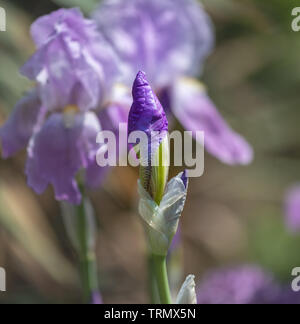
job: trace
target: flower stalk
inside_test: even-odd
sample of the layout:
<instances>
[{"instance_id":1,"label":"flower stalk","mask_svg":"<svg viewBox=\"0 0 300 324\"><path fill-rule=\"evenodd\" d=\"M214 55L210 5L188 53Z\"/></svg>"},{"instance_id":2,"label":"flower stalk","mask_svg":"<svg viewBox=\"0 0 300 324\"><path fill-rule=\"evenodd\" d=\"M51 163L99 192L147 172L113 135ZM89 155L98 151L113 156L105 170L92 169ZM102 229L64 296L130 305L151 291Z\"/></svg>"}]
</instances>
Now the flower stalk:
<instances>
[{"instance_id":1,"label":"flower stalk","mask_svg":"<svg viewBox=\"0 0 300 324\"><path fill-rule=\"evenodd\" d=\"M62 203L62 213L67 234L78 257L81 283L82 288L83 300L84 304L95 303L99 303L101 300L101 296L99 291L98 278L98 272L95 249L96 245L95 238L96 227L93 209L92 206L85 193L85 187L79 181L79 187L83 198L79 205L72 205L68 203Z\"/></svg>"},{"instance_id":2,"label":"flower stalk","mask_svg":"<svg viewBox=\"0 0 300 324\"><path fill-rule=\"evenodd\" d=\"M134 132L143 132L146 136L149 142L145 143L141 140L135 147L140 161L140 177L138 183L138 190L140 198L139 205L139 213L144 223L145 230L149 248L149 264L151 296L154 300L156 288L159 294L160 304L171 304L172 302L167 271L166 262L167 254L173 238L177 230L180 217L185 203L187 190L187 178L185 172L181 173L167 183L168 179L170 158L169 151L168 122L164 110L155 94L152 90L146 78L145 73L139 72L135 80L133 87L133 104L129 113L128 130L129 137Z\"/></svg>"},{"instance_id":3,"label":"flower stalk","mask_svg":"<svg viewBox=\"0 0 300 324\"><path fill-rule=\"evenodd\" d=\"M166 262L166 258L165 256L153 255L152 257L157 285L160 298L160 303L163 304L172 304L172 300L170 290L168 278Z\"/></svg>"},{"instance_id":4,"label":"flower stalk","mask_svg":"<svg viewBox=\"0 0 300 324\"><path fill-rule=\"evenodd\" d=\"M98 291L98 280L96 260L95 251L89 247L89 226L86 215L85 205L84 198L81 203L77 208L77 228L78 242L79 250L78 250L80 266L81 277L83 293L83 299L86 304L91 303L94 293Z\"/></svg>"}]
</instances>

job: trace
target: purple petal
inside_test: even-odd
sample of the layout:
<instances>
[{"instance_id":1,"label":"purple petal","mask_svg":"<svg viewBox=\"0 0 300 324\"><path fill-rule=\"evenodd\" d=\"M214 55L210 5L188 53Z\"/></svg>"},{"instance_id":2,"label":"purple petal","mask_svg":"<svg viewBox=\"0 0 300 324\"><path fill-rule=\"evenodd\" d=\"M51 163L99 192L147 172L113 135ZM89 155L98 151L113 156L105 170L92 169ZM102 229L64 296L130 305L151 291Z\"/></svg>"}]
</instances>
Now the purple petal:
<instances>
[{"instance_id":1,"label":"purple petal","mask_svg":"<svg viewBox=\"0 0 300 324\"><path fill-rule=\"evenodd\" d=\"M98 305L103 304L103 300L101 295L100 292L96 291L95 290L92 294L92 299L91 303L94 305Z\"/></svg>"},{"instance_id":2,"label":"purple petal","mask_svg":"<svg viewBox=\"0 0 300 324\"><path fill-rule=\"evenodd\" d=\"M295 186L288 190L285 200L285 218L286 224L288 228L291 232L299 232L300 230L300 185L296 186Z\"/></svg>"},{"instance_id":3,"label":"purple petal","mask_svg":"<svg viewBox=\"0 0 300 324\"><path fill-rule=\"evenodd\" d=\"M125 106L121 104L115 103L114 103L110 105L105 109L100 112L99 116L103 130L109 130L115 132L117 135L119 130L119 125L122 123L127 125L130 106Z\"/></svg>"},{"instance_id":4,"label":"purple petal","mask_svg":"<svg viewBox=\"0 0 300 324\"><path fill-rule=\"evenodd\" d=\"M127 142L119 150L119 138L127 138L127 124L129 111L132 100L131 94L126 87L115 86L113 95L111 98L111 102L106 108L101 110L98 116L101 123L102 130L107 131L111 131L115 134L117 141L117 148L118 152L117 157L122 154L127 154ZM92 188L98 187L100 183L104 181L109 172L110 167L100 168L96 162L96 161L86 170L86 178L88 186ZM120 133L119 127L122 122L126 127L120 131L124 133Z\"/></svg>"},{"instance_id":5,"label":"purple petal","mask_svg":"<svg viewBox=\"0 0 300 324\"><path fill-rule=\"evenodd\" d=\"M133 0L129 1L119 0L103 0L93 16L98 24L101 31L110 42L122 60L125 78L132 84L136 71L143 70L147 73L152 84L156 87L168 85L179 75L197 75L200 71L204 60L210 52L214 43L214 35L211 21L197 0Z\"/></svg>"},{"instance_id":6,"label":"purple petal","mask_svg":"<svg viewBox=\"0 0 300 324\"><path fill-rule=\"evenodd\" d=\"M78 8L73 8L69 9L60 9L49 14L43 16L39 18L32 24L31 29L31 35L37 47L40 47L46 43L58 33L59 33L63 30L67 30L74 31L74 34L76 34L82 39L87 39L89 35L86 35L87 28L93 25L92 21L84 19L83 15Z\"/></svg>"},{"instance_id":7,"label":"purple petal","mask_svg":"<svg viewBox=\"0 0 300 324\"><path fill-rule=\"evenodd\" d=\"M251 147L244 138L232 130L222 117L211 100L207 95L203 87L196 80L182 79L177 81L173 89L173 103L172 108L175 115L185 128L186 130L195 132L198 131L204 131L205 141L205 149L221 161L231 165L241 164L245 165L250 163L253 158L253 151Z\"/></svg>"},{"instance_id":8,"label":"purple petal","mask_svg":"<svg viewBox=\"0 0 300 324\"><path fill-rule=\"evenodd\" d=\"M1 127L0 132L0 136L2 143L2 154L5 159L13 155L17 152L25 147L28 143L30 138L35 130L39 125L39 120L42 116L43 109L41 107L41 103L35 91L33 91L25 97L19 101L6 123Z\"/></svg>"},{"instance_id":9,"label":"purple petal","mask_svg":"<svg viewBox=\"0 0 300 324\"><path fill-rule=\"evenodd\" d=\"M28 184L39 194L43 192L49 184L53 184L56 200L64 200L74 204L79 204L81 200L81 195L76 182L75 177L80 169L87 168L95 163L95 158L98 147L96 143L96 137L101 128L99 121L94 113L90 113L71 115L68 116L58 113L51 115L42 128L35 136L30 144L28 151L28 159L26 168L26 172L28 177Z\"/></svg>"},{"instance_id":10,"label":"purple petal","mask_svg":"<svg viewBox=\"0 0 300 324\"><path fill-rule=\"evenodd\" d=\"M134 82L133 89L133 104L129 113L128 124L128 134L135 131L142 131L146 133L149 139L151 136L151 132L155 132L163 133L168 131L168 122L164 111L158 99L152 90L147 80L144 72L139 72Z\"/></svg>"},{"instance_id":11,"label":"purple petal","mask_svg":"<svg viewBox=\"0 0 300 324\"><path fill-rule=\"evenodd\" d=\"M188 185L188 178L186 174L187 172L185 169L182 174L181 179L183 182L186 189Z\"/></svg>"},{"instance_id":12,"label":"purple petal","mask_svg":"<svg viewBox=\"0 0 300 324\"><path fill-rule=\"evenodd\" d=\"M259 304L272 303L274 299L277 295L280 287L273 281L273 277L258 267L254 266L239 266L239 267L226 269L215 271L207 275L198 286L197 296L199 304Z\"/></svg>"},{"instance_id":13,"label":"purple petal","mask_svg":"<svg viewBox=\"0 0 300 324\"><path fill-rule=\"evenodd\" d=\"M39 19L32 25L32 35L38 46L37 51L21 69L21 73L30 79L36 81L39 87L43 104L50 109L62 109L68 105L77 105L83 112L97 107L102 103L105 97L110 90L117 72L116 60L115 56L107 43L97 31L96 26L92 21L84 19L79 10L75 9L62 9Z\"/></svg>"},{"instance_id":14,"label":"purple petal","mask_svg":"<svg viewBox=\"0 0 300 324\"><path fill-rule=\"evenodd\" d=\"M182 233L180 224L179 223L178 228L174 236L169 249L168 252L168 258L170 258L174 252L178 249L182 242Z\"/></svg>"}]
</instances>

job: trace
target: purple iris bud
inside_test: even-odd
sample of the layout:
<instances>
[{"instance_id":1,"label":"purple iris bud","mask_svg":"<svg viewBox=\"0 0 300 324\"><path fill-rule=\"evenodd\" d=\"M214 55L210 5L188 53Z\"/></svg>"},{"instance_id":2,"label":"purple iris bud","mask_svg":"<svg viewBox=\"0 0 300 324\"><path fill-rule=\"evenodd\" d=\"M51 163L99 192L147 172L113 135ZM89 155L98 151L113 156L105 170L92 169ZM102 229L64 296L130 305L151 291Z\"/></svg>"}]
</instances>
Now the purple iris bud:
<instances>
[{"instance_id":1,"label":"purple iris bud","mask_svg":"<svg viewBox=\"0 0 300 324\"><path fill-rule=\"evenodd\" d=\"M129 113L128 124L128 136L137 131L142 132L146 135L147 143L142 142L140 137L139 149L140 163L140 178L142 185L159 205L163 196L168 177L169 164L169 141L167 136L168 128L168 122L163 108L154 92L152 90L146 78L145 73L140 71L137 75L133 85L133 103Z\"/></svg>"},{"instance_id":2,"label":"purple iris bud","mask_svg":"<svg viewBox=\"0 0 300 324\"><path fill-rule=\"evenodd\" d=\"M137 75L133 85L133 104L129 113L128 122L128 136L134 131L142 131L146 133L150 140L152 132L156 132L163 133L168 131L168 122L164 110L159 101L148 82L145 73L140 71Z\"/></svg>"},{"instance_id":3,"label":"purple iris bud","mask_svg":"<svg viewBox=\"0 0 300 324\"><path fill-rule=\"evenodd\" d=\"M295 186L288 190L285 200L285 221L288 228L291 232L300 232L300 185L296 186Z\"/></svg>"},{"instance_id":4,"label":"purple iris bud","mask_svg":"<svg viewBox=\"0 0 300 324\"><path fill-rule=\"evenodd\" d=\"M113 81L113 77L117 72L114 53L113 52L97 30L96 25L93 21L85 19L79 9L61 9L38 19L32 24L31 33L38 49L28 62L21 68L21 73L30 79L37 82L43 105L50 109L61 109L68 105L76 105L83 111L97 107L103 100Z\"/></svg>"},{"instance_id":5,"label":"purple iris bud","mask_svg":"<svg viewBox=\"0 0 300 324\"><path fill-rule=\"evenodd\" d=\"M199 283L197 291L198 304L258 304L273 303L278 298L278 294L280 291L279 285L276 284L272 276L256 266L241 266L235 268L220 270L211 273Z\"/></svg>"}]
</instances>

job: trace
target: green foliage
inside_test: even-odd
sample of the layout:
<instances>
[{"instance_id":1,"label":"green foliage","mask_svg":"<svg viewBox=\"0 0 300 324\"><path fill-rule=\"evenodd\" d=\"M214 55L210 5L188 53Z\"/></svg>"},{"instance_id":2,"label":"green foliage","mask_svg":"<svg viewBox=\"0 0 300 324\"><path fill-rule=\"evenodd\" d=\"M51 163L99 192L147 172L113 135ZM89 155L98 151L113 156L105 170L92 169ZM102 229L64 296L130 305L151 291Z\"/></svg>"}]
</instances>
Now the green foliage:
<instances>
[{"instance_id":1,"label":"green foliage","mask_svg":"<svg viewBox=\"0 0 300 324\"><path fill-rule=\"evenodd\" d=\"M100 1L98 0L51 0L55 3L63 7L79 7L84 13L88 14L98 5Z\"/></svg>"}]
</instances>

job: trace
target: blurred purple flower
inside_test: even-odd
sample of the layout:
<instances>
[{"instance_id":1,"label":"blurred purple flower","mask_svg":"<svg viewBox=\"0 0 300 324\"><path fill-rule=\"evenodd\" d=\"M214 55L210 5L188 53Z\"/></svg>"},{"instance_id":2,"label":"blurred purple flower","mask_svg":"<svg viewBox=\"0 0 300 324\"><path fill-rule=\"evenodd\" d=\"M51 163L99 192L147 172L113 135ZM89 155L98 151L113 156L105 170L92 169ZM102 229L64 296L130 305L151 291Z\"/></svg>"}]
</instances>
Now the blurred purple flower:
<instances>
[{"instance_id":1,"label":"blurred purple flower","mask_svg":"<svg viewBox=\"0 0 300 324\"><path fill-rule=\"evenodd\" d=\"M32 24L31 31L31 35L37 46L37 51L21 69L21 73L28 78L37 82L43 105L50 109L60 109L68 105L76 105L82 111L86 111L90 109L97 108L100 102L103 102L114 81L114 76L118 73L116 61L113 63L114 58L114 53L97 30L95 23L93 21L85 19L79 9L61 9L38 19Z\"/></svg>"},{"instance_id":2,"label":"blurred purple flower","mask_svg":"<svg viewBox=\"0 0 300 324\"><path fill-rule=\"evenodd\" d=\"M100 292L96 291L92 294L92 299L91 303L94 305L98 305L103 304L103 300L101 295Z\"/></svg>"},{"instance_id":3,"label":"blurred purple flower","mask_svg":"<svg viewBox=\"0 0 300 324\"><path fill-rule=\"evenodd\" d=\"M296 186L295 186L288 190L285 200L285 221L288 228L291 232L299 232L300 230L300 185Z\"/></svg>"},{"instance_id":4,"label":"blurred purple flower","mask_svg":"<svg viewBox=\"0 0 300 324\"><path fill-rule=\"evenodd\" d=\"M108 45L101 37L92 21L84 19L82 15L78 9L61 9L34 22L31 29L32 36L37 46L37 51L22 69L22 73L37 83L36 88L27 96L19 102L8 120L0 130L0 136L3 148L3 157L8 158L24 147L28 145L28 158L26 168L28 183L37 193L42 193L49 184L53 185L56 199L63 200L76 204L80 203L81 195L75 178L79 171L85 170L87 185L96 186L102 179L103 171L96 163L96 154L98 147L96 143L97 133L101 130L100 111L117 103L113 96L113 86L117 77L117 63L113 53ZM126 122L129 107L121 103L119 108L124 110L123 115L119 114L120 120L114 122Z\"/></svg>"},{"instance_id":5,"label":"blurred purple flower","mask_svg":"<svg viewBox=\"0 0 300 324\"><path fill-rule=\"evenodd\" d=\"M199 82L193 79L193 85L187 77L196 77L201 71L204 61L211 51L214 44L214 37L213 26L210 19L201 6L196 0L134 0L130 1L124 0L104 0L92 16L98 24L100 30L118 54L122 62L120 66L123 73L123 81L130 85L135 77L136 71L141 70L145 71L149 77L149 81L155 89L155 93L160 93L170 102L165 107L169 107L187 130L194 131L205 131L205 146L208 151L223 162L230 164L247 164L251 162L253 157L253 151L249 144L229 127L223 119Z\"/></svg>"},{"instance_id":6,"label":"blurred purple flower","mask_svg":"<svg viewBox=\"0 0 300 324\"><path fill-rule=\"evenodd\" d=\"M137 70L143 70L147 73L150 83L157 87L168 86L175 77L186 74L191 75L196 75L213 47L214 39L211 20L195 0L130 0L104 0L93 15L106 39L110 41L116 51L123 61L124 77L132 84Z\"/></svg>"},{"instance_id":7,"label":"blurred purple flower","mask_svg":"<svg viewBox=\"0 0 300 324\"><path fill-rule=\"evenodd\" d=\"M300 302L299 294L294 294L290 287L282 286L275 281L273 276L256 266L247 265L233 268L229 268L215 271L209 274L199 283L197 291L198 304L284 304L288 303L295 304L299 304Z\"/></svg>"}]
</instances>

